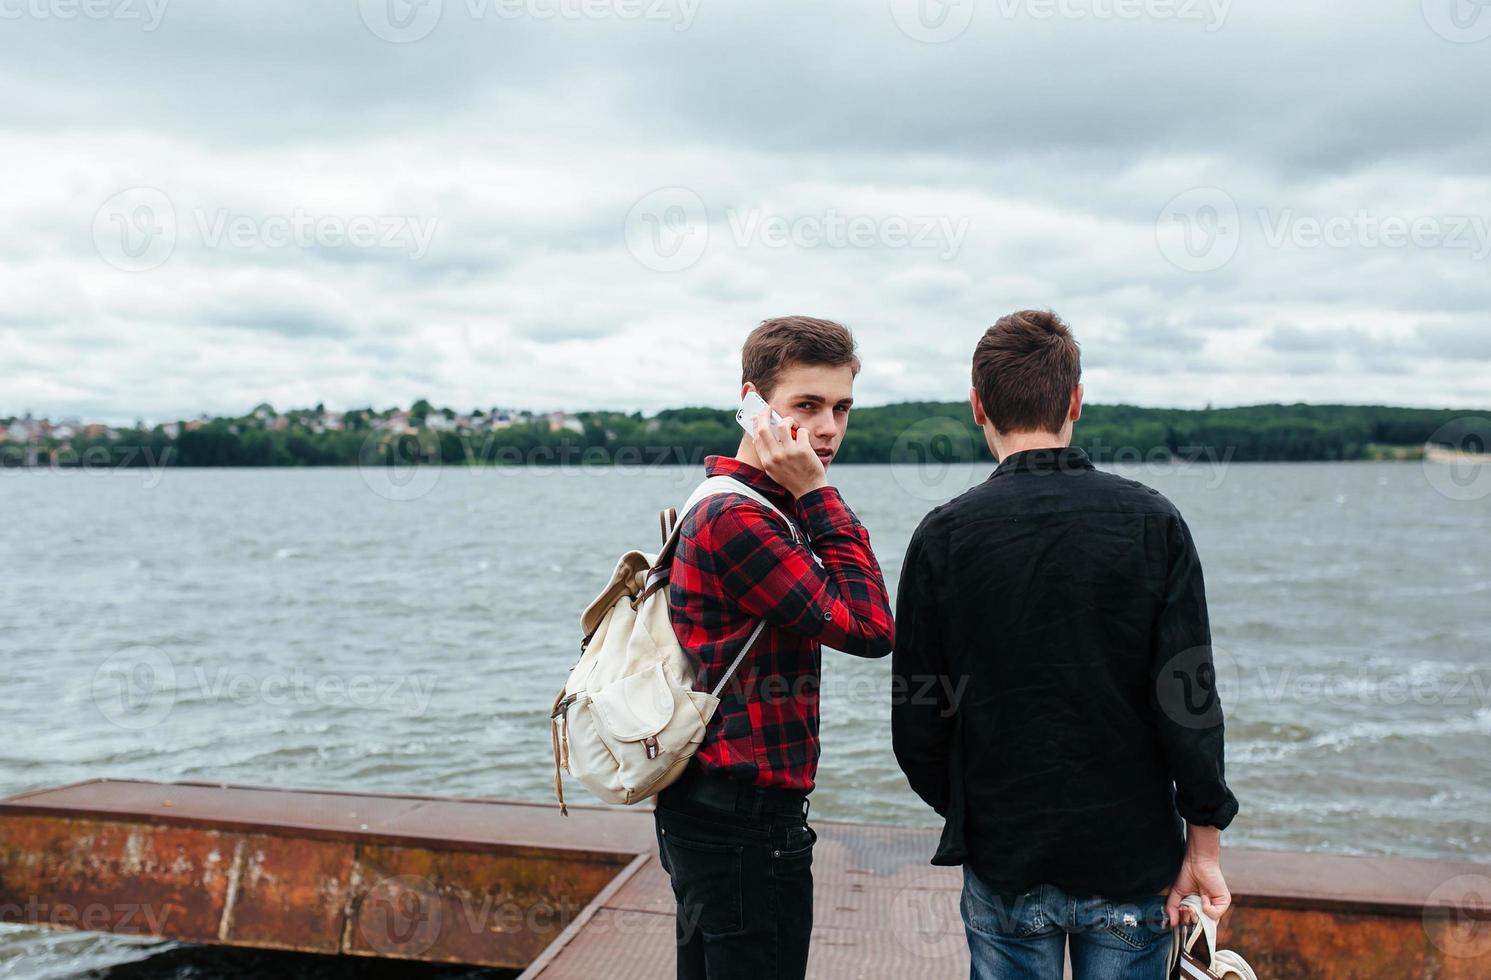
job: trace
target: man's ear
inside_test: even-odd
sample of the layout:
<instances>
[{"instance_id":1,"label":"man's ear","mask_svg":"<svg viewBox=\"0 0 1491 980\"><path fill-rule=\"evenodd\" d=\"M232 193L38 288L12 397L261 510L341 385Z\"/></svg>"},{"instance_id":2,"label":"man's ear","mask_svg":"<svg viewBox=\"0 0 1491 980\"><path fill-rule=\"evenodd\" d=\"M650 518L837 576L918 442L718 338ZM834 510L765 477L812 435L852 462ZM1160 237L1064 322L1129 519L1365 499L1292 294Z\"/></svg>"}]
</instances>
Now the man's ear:
<instances>
[{"instance_id":1,"label":"man's ear","mask_svg":"<svg viewBox=\"0 0 1491 980\"><path fill-rule=\"evenodd\" d=\"M969 396L975 422L980 428L984 427L987 423L987 416L982 405L979 395L976 388L970 388Z\"/></svg>"},{"instance_id":2,"label":"man's ear","mask_svg":"<svg viewBox=\"0 0 1491 980\"><path fill-rule=\"evenodd\" d=\"M1074 386L1069 407L1069 419L1073 422L1079 421L1082 411L1084 392L1083 384L1079 383Z\"/></svg>"}]
</instances>

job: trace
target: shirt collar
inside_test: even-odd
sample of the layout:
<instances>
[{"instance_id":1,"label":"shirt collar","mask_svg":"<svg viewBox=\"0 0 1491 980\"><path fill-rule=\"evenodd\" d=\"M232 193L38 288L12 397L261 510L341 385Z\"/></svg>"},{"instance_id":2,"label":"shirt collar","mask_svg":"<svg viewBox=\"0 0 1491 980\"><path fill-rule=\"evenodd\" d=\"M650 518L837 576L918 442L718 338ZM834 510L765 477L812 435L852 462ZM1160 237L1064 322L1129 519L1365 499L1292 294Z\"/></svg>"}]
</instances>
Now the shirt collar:
<instances>
[{"instance_id":1,"label":"shirt collar","mask_svg":"<svg viewBox=\"0 0 1491 980\"><path fill-rule=\"evenodd\" d=\"M1094 470L1094 465L1083 449L1069 446L1031 449L1008 454L993 473L993 477L1016 472L1048 472L1086 470Z\"/></svg>"},{"instance_id":2,"label":"shirt collar","mask_svg":"<svg viewBox=\"0 0 1491 980\"><path fill-rule=\"evenodd\" d=\"M716 455L706 457L704 462L707 476L727 476L739 480L778 504L791 509L795 500L790 493L762 470L731 457Z\"/></svg>"}]
</instances>

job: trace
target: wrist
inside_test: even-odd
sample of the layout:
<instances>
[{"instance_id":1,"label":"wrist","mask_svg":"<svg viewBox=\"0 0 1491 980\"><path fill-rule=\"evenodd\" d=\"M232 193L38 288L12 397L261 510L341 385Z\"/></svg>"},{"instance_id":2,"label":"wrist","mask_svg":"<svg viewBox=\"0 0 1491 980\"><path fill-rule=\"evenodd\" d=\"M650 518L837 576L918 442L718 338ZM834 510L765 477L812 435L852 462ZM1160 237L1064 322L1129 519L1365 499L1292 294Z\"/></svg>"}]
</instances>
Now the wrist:
<instances>
[{"instance_id":1,"label":"wrist","mask_svg":"<svg viewBox=\"0 0 1491 980\"><path fill-rule=\"evenodd\" d=\"M800 499L808 494L820 489L826 488L829 484L826 478L820 478L803 485L789 489L795 499Z\"/></svg>"},{"instance_id":2,"label":"wrist","mask_svg":"<svg viewBox=\"0 0 1491 980\"><path fill-rule=\"evenodd\" d=\"M1221 831L1214 827L1195 825L1188 825L1186 841L1185 860L1193 864L1217 864L1220 860L1220 849Z\"/></svg>"}]
</instances>

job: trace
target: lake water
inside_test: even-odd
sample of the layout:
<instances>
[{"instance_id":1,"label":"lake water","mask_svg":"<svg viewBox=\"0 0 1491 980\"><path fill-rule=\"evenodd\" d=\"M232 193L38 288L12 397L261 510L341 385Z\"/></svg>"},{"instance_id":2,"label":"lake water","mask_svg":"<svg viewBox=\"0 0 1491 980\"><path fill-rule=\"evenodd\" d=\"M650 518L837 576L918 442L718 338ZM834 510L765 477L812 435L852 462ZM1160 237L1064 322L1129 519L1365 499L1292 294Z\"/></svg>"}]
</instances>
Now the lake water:
<instances>
[{"instance_id":1,"label":"lake water","mask_svg":"<svg viewBox=\"0 0 1491 980\"><path fill-rule=\"evenodd\" d=\"M0 471L0 708L0 795L103 776L551 800L548 709L578 651L578 616L628 547L656 548L656 510L680 503L701 473L693 468L427 469L410 476L354 469L137 471L105 473ZM1228 776L1243 809L1225 838L1232 844L1338 852L1487 860L1491 815L1491 497L1427 463L1107 466L1161 489L1187 514L1204 563L1228 723ZM907 789L890 753L888 663L824 653L823 746L815 818L931 825L933 816ZM893 590L907 538L927 509L987 477L989 467L839 466L832 475L866 525ZM144 954L128 940L5 927L0 934L0 976L74 976Z\"/></svg>"}]
</instances>

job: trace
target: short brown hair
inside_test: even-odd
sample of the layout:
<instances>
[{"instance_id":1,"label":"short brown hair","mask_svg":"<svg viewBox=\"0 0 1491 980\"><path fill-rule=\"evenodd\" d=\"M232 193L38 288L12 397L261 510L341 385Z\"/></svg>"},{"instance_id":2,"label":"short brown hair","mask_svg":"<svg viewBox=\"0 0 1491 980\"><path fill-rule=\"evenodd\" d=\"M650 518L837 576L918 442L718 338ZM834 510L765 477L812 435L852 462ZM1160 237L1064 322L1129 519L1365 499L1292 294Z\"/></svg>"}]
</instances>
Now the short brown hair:
<instances>
[{"instance_id":1,"label":"short brown hair","mask_svg":"<svg viewBox=\"0 0 1491 980\"><path fill-rule=\"evenodd\" d=\"M763 320L749 335L742 349L742 384L752 382L763 397L769 399L783 370L791 363L834 366L849 365L854 375L860 371L860 362L855 350L855 341L850 331L843 325L834 321L798 315Z\"/></svg>"},{"instance_id":2,"label":"short brown hair","mask_svg":"<svg viewBox=\"0 0 1491 980\"><path fill-rule=\"evenodd\" d=\"M980 339L973 355L972 382L988 418L999 433L1034 431L1059 432L1067 421L1072 391L1081 376L1080 349L1067 324L1052 311L1024 310L1000 318Z\"/></svg>"}]
</instances>

